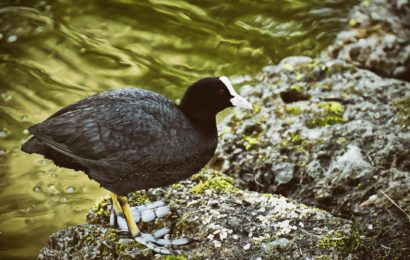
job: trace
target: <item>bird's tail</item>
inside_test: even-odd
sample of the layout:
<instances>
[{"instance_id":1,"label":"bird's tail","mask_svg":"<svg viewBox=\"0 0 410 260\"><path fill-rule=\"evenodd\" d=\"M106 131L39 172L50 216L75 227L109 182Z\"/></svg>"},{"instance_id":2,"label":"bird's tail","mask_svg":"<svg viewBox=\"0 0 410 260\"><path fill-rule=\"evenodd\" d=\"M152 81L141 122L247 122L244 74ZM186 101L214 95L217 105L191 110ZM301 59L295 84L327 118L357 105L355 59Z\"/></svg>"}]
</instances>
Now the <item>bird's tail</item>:
<instances>
[{"instance_id":1,"label":"bird's tail","mask_svg":"<svg viewBox=\"0 0 410 260\"><path fill-rule=\"evenodd\" d=\"M32 153L45 154L47 147L42 141L33 136L32 138L31 138L21 146L21 150L27 153L32 154Z\"/></svg>"}]
</instances>

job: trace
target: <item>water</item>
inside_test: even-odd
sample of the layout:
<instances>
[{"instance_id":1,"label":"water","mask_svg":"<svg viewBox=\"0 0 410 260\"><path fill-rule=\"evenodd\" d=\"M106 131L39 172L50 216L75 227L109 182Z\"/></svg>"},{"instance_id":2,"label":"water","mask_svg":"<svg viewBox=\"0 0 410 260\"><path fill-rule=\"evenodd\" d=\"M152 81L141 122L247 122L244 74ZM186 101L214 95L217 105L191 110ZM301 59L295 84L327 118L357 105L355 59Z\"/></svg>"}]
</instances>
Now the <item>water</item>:
<instances>
[{"instance_id":1,"label":"water","mask_svg":"<svg viewBox=\"0 0 410 260\"><path fill-rule=\"evenodd\" d=\"M23 154L19 148L28 135L26 128L32 124L41 121L58 109L90 94L124 86L139 86L154 90L174 100L181 96L186 86L202 77L212 75L225 75L230 77L237 86L248 83L263 66L291 55L304 55L315 56L332 41L345 22L346 15L356 1L332 0L286 1L282 0L260 1L247 0L239 1L169 1L161 0L143 1L119 0L91 1L85 0L33 1L2 1L0 3L0 213L0 258L34 258L52 232L76 224L84 223L86 213L97 197L107 193L81 173L59 168L40 156Z\"/></svg>"}]
</instances>

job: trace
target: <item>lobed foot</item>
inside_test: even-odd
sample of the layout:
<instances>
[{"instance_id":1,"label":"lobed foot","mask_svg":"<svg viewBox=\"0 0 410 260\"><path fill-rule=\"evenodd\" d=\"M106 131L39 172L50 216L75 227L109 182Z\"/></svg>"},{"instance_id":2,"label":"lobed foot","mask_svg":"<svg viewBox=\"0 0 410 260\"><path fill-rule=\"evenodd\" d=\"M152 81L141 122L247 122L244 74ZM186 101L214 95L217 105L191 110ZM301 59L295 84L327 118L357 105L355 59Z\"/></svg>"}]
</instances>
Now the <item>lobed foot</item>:
<instances>
[{"instance_id":1,"label":"lobed foot","mask_svg":"<svg viewBox=\"0 0 410 260\"><path fill-rule=\"evenodd\" d=\"M171 230L166 227L158 230L152 233L143 233L138 230L138 234L133 237L139 243L144 245L157 253L164 254L170 254L173 252L167 246L175 246L189 244L189 239L185 238L173 239L169 239L169 234ZM161 218L171 214L170 208L162 201L157 201L134 207L129 207L130 212L134 223L137 224L141 222L151 222L158 218ZM117 225L121 230L130 232L129 224L126 218L126 214L122 214L116 206L114 201L110 219L110 225L114 226Z\"/></svg>"},{"instance_id":2,"label":"lobed foot","mask_svg":"<svg viewBox=\"0 0 410 260\"><path fill-rule=\"evenodd\" d=\"M167 236L170 231L168 228L164 228L156 231L152 234L146 233L141 233L141 236L135 238L136 241L144 245L152 250L157 253L166 254L171 254L172 252L171 250L167 248L167 246L171 246L184 245L190 242L187 238L183 238L172 240L171 240L167 238L160 238L163 237L167 237ZM161 237L157 237L156 235L157 233L161 233Z\"/></svg>"}]
</instances>

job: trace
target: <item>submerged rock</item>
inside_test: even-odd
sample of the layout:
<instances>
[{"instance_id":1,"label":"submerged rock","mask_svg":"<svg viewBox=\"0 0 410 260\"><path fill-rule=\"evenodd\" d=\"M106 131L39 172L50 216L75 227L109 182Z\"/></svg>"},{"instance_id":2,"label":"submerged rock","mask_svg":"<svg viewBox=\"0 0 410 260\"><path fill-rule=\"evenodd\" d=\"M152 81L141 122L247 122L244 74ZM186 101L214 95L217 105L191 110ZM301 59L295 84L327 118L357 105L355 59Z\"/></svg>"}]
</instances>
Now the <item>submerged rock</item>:
<instances>
[{"instance_id":1,"label":"submerged rock","mask_svg":"<svg viewBox=\"0 0 410 260\"><path fill-rule=\"evenodd\" d=\"M349 16L349 28L345 31L339 33L335 42L323 53L323 57L328 57L342 59L357 66L371 70L383 76L392 77L410 81L410 2L399 0L365 0L361 4L354 7Z\"/></svg>"},{"instance_id":2,"label":"submerged rock","mask_svg":"<svg viewBox=\"0 0 410 260\"><path fill-rule=\"evenodd\" d=\"M371 224L375 227L371 233L381 232L379 236L391 237L382 243L386 248L379 246L373 248L374 256L400 256L410 251L410 239L407 235L410 231L410 223L405 214L389 201L382 191L408 212L410 197L410 84L402 81L382 78L369 71L360 69L339 60L325 60L302 57L290 57L281 61L278 65L266 67L259 76L260 83L253 87L248 86L240 93L254 104L255 110L251 112L236 110L223 121L220 128L222 134L213 167L233 177L242 187L260 192L279 193L311 205L318 205L336 215L348 218L356 217L365 224ZM385 222L395 223L386 229Z\"/></svg>"},{"instance_id":3,"label":"submerged rock","mask_svg":"<svg viewBox=\"0 0 410 260\"><path fill-rule=\"evenodd\" d=\"M189 179L165 189L151 189L147 192L139 192L129 196L132 204L137 204L142 201L162 199L168 202L172 209L172 216L142 225L143 232L149 232L163 226L173 226L171 236L177 237L184 236L193 240L189 245L175 247L176 259L263 259L280 256L290 258L325 256L332 258L349 256L350 251L332 246L326 248L322 246L323 241L339 233L342 241L347 245L357 242L357 238L352 237L352 225L350 221L337 218L322 210L306 206L280 196L239 190L230 178L214 171L206 170ZM71 227L52 235L47 246L40 253L39 259L69 259L77 257L81 259L127 259L162 258L129 239L128 234L108 226L111 207L108 197L99 201L87 217L90 224ZM200 190L196 189L205 184L206 188Z\"/></svg>"}]
</instances>

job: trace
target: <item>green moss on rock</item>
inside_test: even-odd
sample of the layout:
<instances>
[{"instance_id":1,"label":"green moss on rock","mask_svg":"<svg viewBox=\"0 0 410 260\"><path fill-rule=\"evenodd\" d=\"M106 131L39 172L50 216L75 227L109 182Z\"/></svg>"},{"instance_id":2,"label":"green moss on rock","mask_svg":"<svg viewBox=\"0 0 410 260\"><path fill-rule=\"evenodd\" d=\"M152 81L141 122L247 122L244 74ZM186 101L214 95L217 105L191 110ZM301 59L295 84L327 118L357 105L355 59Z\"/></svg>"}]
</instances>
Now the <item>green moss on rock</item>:
<instances>
[{"instance_id":1,"label":"green moss on rock","mask_svg":"<svg viewBox=\"0 0 410 260\"><path fill-rule=\"evenodd\" d=\"M103 195L105 196L98 197L92 208L93 211L97 212L97 213L101 211L105 211L107 207L107 205L111 203L110 197L107 195Z\"/></svg>"},{"instance_id":2,"label":"green moss on rock","mask_svg":"<svg viewBox=\"0 0 410 260\"><path fill-rule=\"evenodd\" d=\"M245 149L248 150L252 149L253 146L254 148L254 146L259 144L259 142L258 138L256 138L249 136L243 136L244 141L245 139L246 144Z\"/></svg>"},{"instance_id":3,"label":"green moss on rock","mask_svg":"<svg viewBox=\"0 0 410 260\"><path fill-rule=\"evenodd\" d=\"M285 105L285 110L287 114L292 115L300 115L302 112L301 108L299 106L295 105Z\"/></svg>"},{"instance_id":4,"label":"green moss on rock","mask_svg":"<svg viewBox=\"0 0 410 260\"><path fill-rule=\"evenodd\" d=\"M150 200L147 196L145 192L146 191L136 191L131 194L132 198L132 203L136 205L146 204L146 203L150 202Z\"/></svg>"},{"instance_id":5,"label":"green moss on rock","mask_svg":"<svg viewBox=\"0 0 410 260\"><path fill-rule=\"evenodd\" d=\"M318 244L320 248L325 250L330 249L339 250L345 248L346 244L347 236L343 235L342 233L338 231L334 231L334 232L321 238L318 243Z\"/></svg>"},{"instance_id":6,"label":"green moss on rock","mask_svg":"<svg viewBox=\"0 0 410 260\"><path fill-rule=\"evenodd\" d=\"M338 115L343 114L344 110L344 108L342 104L338 102L330 101L332 102L328 102L320 103L319 106L320 108L324 109L327 113L332 114Z\"/></svg>"},{"instance_id":7,"label":"green moss on rock","mask_svg":"<svg viewBox=\"0 0 410 260\"><path fill-rule=\"evenodd\" d=\"M292 91L302 92L303 90L303 88L301 86L297 85L292 85L290 88L291 92Z\"/></svg>"},{"instance_id":8,"label":"green moss on rock","mask_svg":"<svg viewBox=\"0 0 410 260\"><path fill-rule=\"evenodd\" d=\"M115 250L118 255L121 255L121 252L125 252L130 250L134 250L136 248L143 250L146 250L146 246L143 245L135 241L131 241L128 243L116 243L115 246Z\"/></svg>"},{"instance_id":9,"label":"green moss on rock","mask_svg":"<svg viewBox=\"0 0 410 260\"><path fill-rule=\"evenodd\" d=\"M407 96L407 97L400 99L396 100L394 103L394 104L399 110L402 115L410 116L410 96Z\"/></svg>"},{"instance_id":10,"label":"green moss on rock","mask_svg":"<svg viewBox=\"0 0 410 260\"><path fill-rule=\"evenodd\" d=\"M237 190L234 179L220 173L216 171L213 171L209 174L205 174L201 172L193 176L192 179L200 182L191 188L191 192L195 194L202 194L205 190L209 190L213 192L230 193L236 192Z\"/></svg>"},{"instance_id":11,"label":"green moss on rock","mask_svg":"<svg viewBox=\"0 0 410 260\"><path fill-rule=\"evenodd\" d=\"M363 245L363 241L360 237L362 233L357 224L351 226L350 235L345 235L338 231L335 231L328 235L321 238L318 243L320 248L326 250L330 249L334 251L345 251L351 253L356 251Z\"/></svg>"},{"instance_id":12,"label":"green moss on rock","mask_svg":"<svg viewBox=\"0 0 410 260\"><path fill-rule=\"evenodd\" d=\"M92 208L92 211L94 216L92 217L96 220L95 221L91 221L91 223L100 223L101 221L102 220L108 218L110 214L109 205L111 205L111 198L107 195L103 195L105 196L98 197Z\"/></svg>"},{"instance_id":13,"label":"green moss on rock","mask_svg":"<svg viewBox=\"0 0 410 260\"><path fill-rule=\"evenodd\" d=\"M172 185L172 189L176 190L180 190L184 188L184 186L179 182L177 183L176 183Z\"/></svg>"},{"instance_id":14,"label":"green moss on rock","mask_svg":"<svg viewBox=\"0 0 410 260\"><path fill-rule=\"evenodd\" d=\"M188 258L184 256L180 255L167 255L169 256L164 256L159 259L163 260L187 260Z\"/></svg>"},{"instance_id":15,"label":"green moss on rock","mask_svg":"<svg viewBox=\"0 0 410 260\"><path fill-rule=\"evenodd\" d=\"M345 121L343 117L344 110L344 106L340 103L338 102L332 101L330 102L323 102L318 104L320 111L315 113L312 119L307 122L306 125L311 128L322 126L332 125L340 123L344 123Z\"/></svg>"}]
</instances>

